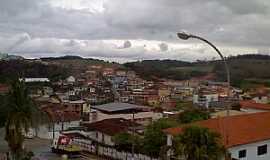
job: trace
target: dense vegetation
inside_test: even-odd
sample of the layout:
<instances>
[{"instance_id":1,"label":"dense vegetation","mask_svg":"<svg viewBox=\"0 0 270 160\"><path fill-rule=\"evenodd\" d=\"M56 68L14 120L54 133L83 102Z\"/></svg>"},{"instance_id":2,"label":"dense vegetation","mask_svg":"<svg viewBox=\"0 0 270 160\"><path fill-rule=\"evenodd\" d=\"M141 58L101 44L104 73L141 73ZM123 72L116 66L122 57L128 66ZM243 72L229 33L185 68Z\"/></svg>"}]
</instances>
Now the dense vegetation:
<instances>
[{"instance_id":1,"label":"dense vegetation","mask_svg":"<svg viewBox=\"0 0 270 160\"><path fill-rule=\"evenodd\" d=\"M193 110L186 110L179 115L178 120L179 122L184 124L187 123L191 123L196 121L205 120L206 120L210 118L210 114L208 112L196 109L191 109Z\"/></svg>"},{"instance_id":2,"label":"dense vegetation","mask_svg":"<svg viewBox=\"0 0 270 160\"><path fill-rule=\"evenodd\" d=\"M138 74L147 79L164 78L173 79L178 80L189 79L193 77L199 77L213 72L216 76L216 80L225 81L226 77L224 65L222 61L218 60L212 61L188 62L179 61L173 60L146 60L144 61L132 62L124 64L126 67L131 69L137 72ZM243 88L247 87L251 84L257 83L266 85L270 86L270 81L267 79L270 79L270 56L266 55L252 54L247 55L243 55L233 56L228 58L228 63L230 68L231 74L231 81L234 86L243 87Z\"/></svg>"},{"instance_id":3,"label":"dense vegetation","mask_svg":"<svg viewBox=\"0 0 270 160\"><path fill-rule=\"evenodd\" d=\"M135 136L135 137L128 133L124 133L116 135L115 134L114 140L116 144L117 149L123 150L132 152L131 151L132 149L132 145L133 141L134 143L135 152L142 153L143 153L152 157L157 157L162 154L164 154L163 151L163 147L166 146L166 136L162 129L164 129L172 127L177 126L178 123L176 121L168 119L160 119L147 126L146 128L143 136Z\"/></svg>"},{"instance_id":4,"label":"dense vegetation","mask_svg":"<svg viewBox=\"0 0 270 160\"><path fill-rule=\"evenodd\" d=\"M269 83L270 75L270 56L266 55L250 54L252 55L241 55L233 57L228 58L231 75L231 81L234 86L237 86L243 88L247 88L251 86L249 85L256 84L264 84L268 86L270 86L270 81ZM224 67L222 63L216 63L213 72L218 76L216 77L220 80L225 80L225 71Z\"/></svg>"},{"instance_id":5,"label":"dense vegetation","mask_svg":"<svg viewBox=\"0 0 270 160\"><path fill-rule=\"evenodd\" d=\"M189 126L184 128L183 133L175 137L173 141L173 148L175 152L175 157L179 158L183 158L183 155L186 160L215 160L222 159L225 155L225 149L221 142L221 135L208 129L196 126Z\"/></svg>"},{"instance_id":6,"label":"dense vegetation","mask_svg":"<svg viewBox=\"0 0 270 160\"><path fill-rule=\"evenodd\" d=\"M0 82L3 83L8 83L13 79L15 79L19 77L30 77L35 78L46 77L50 79L51 80L55 80L67 77L68 73L68 69L66 68L55 65L46 65L39 62L29 62L21 60L11 60L9 61L0 61Z\"/></svg>"},{"instance_id":7,"label":"dense vegetation","mask_svg":"<svg viewBox=\"0 0 270 160\"><path fill-rule=\"evenodd\" d=\"M208 73L203 70L198 69L192 69L193 65L192 63L188 62L173 60L146 60L142 61L126 63L125 62L124 66L130 69L135 71L137 73L142 77L146 79L165 78L174 79L179 80L188 79L195 76L201 76L207 74L205 73Z\"/></svg>"},{"instance_id":8,"label":"dense vegetation","mask_svg":"<svg viewBox=\"0 0 270 160\"><path fill-rule=\"evenodd\" d=\"M216 80L225 81L226 77L224 66L220 60L210 61L187 62L174 60L148 60L126 63L122 65L115 63L111 63L101 60L88 58L84 58L77 56L65 56L63 57L57 57L41 58L43 63L37 62L30 62L27 60L20 60L0 61L0 83L7 82L14 77L22 76L27 77L47 77L54 80L67 77L69 75L76 75L88 69L90 65L102 65L111 67L112 66L118 68L127 68L136 71L143 79L153 80L163 78L179 80L189 79L193 77L198 77L206 75L213 72L216 76ZM244 88L248 88L254 84L264 84L270 87L270 69L270 56L266 55L251 54L249 55L242 55L229 57L228 62L231 73L231 81L234 86Z\"/></svg>"}]
</instances>

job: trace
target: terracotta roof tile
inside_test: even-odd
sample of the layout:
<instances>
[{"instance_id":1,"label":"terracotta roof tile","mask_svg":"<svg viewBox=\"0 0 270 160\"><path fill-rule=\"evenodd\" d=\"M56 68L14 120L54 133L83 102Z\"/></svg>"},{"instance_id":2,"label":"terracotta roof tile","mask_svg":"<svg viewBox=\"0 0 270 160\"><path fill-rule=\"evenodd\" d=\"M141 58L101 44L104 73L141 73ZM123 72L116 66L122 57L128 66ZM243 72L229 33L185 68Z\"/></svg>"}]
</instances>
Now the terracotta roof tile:
<instances>
[{"instance_id":1,"label":"terracotta roof tile","mask_svg":"<svg viewBox=\"0 0 270 160\"><path fill-rule=\"evenodd\" d=\"M263 112L259 113L249 114L218 118L201 121L194 123L194 125L197 125L208 128L217 132L221 134L222 138L223 144L228 148L235 146L240 145L251 143L264 140L270 139L270 112ZM164 130L165 133L173 135L177 135L181 133L183 128L179 127L174 127L176 128L169 128ZM226 134L226 129L228 132L227 136ZM229 138L224 138L227 137Z\"/></svg>"},{"instance_id":2,"label":"terracotta roof tile","mask_svg":"<svg viewBox=\"0 0 270 160\"><path fill-rule=\"evenodd\" d=\"M256 103L255 101L251 100L243 100L245 101L240 101L241 108L247 109L248 108L263 110L270 110L270 104L268 104Z\"/></svg>"},{"instance_id":3,"label":"terracotta roof tile","mask_svg":"<svg viewBox=\"0 0 270 160\"><path fill-rule=\"evenodd\" d=\"M130 127L134 126L135 128L141 126L141 125L137 123L133 123L132 121L121 118L113 118L111 119L107 119L100 121L92 123L84 124L88 129L89 130L95 130L112 136L119 133L124 133L129 131Z\"/></svg>"}]
</instances>

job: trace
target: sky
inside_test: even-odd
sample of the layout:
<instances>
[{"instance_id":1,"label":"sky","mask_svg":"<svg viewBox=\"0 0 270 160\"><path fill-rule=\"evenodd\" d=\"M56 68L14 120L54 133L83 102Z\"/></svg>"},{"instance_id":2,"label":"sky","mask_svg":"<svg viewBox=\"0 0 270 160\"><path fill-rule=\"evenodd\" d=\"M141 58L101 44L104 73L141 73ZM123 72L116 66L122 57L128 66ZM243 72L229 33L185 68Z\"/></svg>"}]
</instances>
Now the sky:
<instances>
[{"instance_id":1,"label":"sky","mask_svg":"<svg viewBox=\"0 0 270 160\"><path fill-rule=\"evenodd\" d=\"M172 59L190 61L209 59L218 59L218 55L209 46L195 39L184 41L177 38L176 33L183 31L204 37L215 44L225 56L254 53L269 54L270 32L270 0L148 0L0 0L0 52L18 55L28 58L33 58L53 56L74 55L102 59L111 61L122 62L150 59Z\"/></svg>"}]
</instances>

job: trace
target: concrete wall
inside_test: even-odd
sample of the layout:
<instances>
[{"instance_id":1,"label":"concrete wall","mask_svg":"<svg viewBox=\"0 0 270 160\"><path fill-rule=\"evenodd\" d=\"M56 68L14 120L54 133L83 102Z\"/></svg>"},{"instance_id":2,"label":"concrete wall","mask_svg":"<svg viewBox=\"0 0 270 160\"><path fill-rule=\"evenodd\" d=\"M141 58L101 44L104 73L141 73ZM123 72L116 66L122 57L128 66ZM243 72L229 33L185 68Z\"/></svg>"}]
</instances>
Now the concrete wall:
<instances>
[{"instance_id":1,"label":"concrete wall","mask_svg":"<svg viewBox=\"0 0 270 160\"><path fill-rule=\"evenodd\" d=\"M244 145L242 145L230 148L229 151L231 154L232 158L240 159L239 158L239 151L245 149L246 151L247 156L246 158L242 158L239 160L270 160L270 140L264 140L266 141L262 141L248 144ZM257 147L260 146L267 144L267 154L258 156L257 153Z\"/></svg>"},{"instance_id":2,"label":"concrete wall","mask_svg":"<svg viewBox=\"0 0 270 160\"><path fill-rule=\"evenodd\" d=\"M90 113L90 122L100 121L105 119L118 118L130 119L131 120L133 115L131 114L106 114L99 111L96 111L96 113ZM155 120L159 119L163 117L162 113L148 112L138 112L140 113L136 113L134 117L138 123L142 123L143 124L151 122L151 120ZM94 119L92 118L95 117Z\"/></svg>"},{"instance_id":3,"label":"concrete wall","mask_svg":"<svg viewBox=\"0 0 270 160\"><path fill-rule=\"evenodd\" d=\"M36 136L40 138L47 139L53 139L53 132L52 125L50 128L48 124L40 126L37 130L34 130ZM68 129L70 127L78 127L79 125L79 121L74 121L70 122L64 122L63 129L64 127L64 130ZM62 129L62 123L55 123L54 130L54 134L56 138L59 134L59 133Z\"/></svg>"},{"instance_id":4,"label":"concrete wall","mask_svg":"<svg viewBox=\"0 0 270 160\"><path fill-rule=\"evenodd\" d=\"M264 140L266 141L261 141L247 144L243 145L241 145L229 148L228 150L231 155L231 157L236 159L243 160L270 160L270 140ZM257 155L257 150L258 146L262 146L263 145L267 145L267 153L263 155ZM246 157L244 158L239 159L239 151L241 151L242 150L246 150ZM173 136L169 135L167 135L167 145L170 146L172 145L172 142ZM168 153L168 157L170 155L169 151Z\"/></svg>"}]
</instances>

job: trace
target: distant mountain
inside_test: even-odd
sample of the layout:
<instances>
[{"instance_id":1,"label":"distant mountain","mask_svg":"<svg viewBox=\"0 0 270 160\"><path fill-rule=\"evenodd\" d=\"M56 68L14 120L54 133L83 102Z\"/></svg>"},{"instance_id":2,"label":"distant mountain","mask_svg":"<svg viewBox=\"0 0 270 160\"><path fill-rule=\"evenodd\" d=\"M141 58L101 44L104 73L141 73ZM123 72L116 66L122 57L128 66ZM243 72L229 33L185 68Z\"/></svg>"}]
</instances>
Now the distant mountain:
<instances>
[{"instance_id":1,"label":"distant mountain","mask_svg":"<svg viewBox=\"0 0 270 160\"><path fill-rule=\"evenodd\" d=\"M67 56L53 57L44 57L39 59L44 60L76 60L74 59L80 60L85 59L79 56L65 55Z\"/></svg>"},{"instance_id":2,"label":"distant mountain","mask_svg":"<svg viewBox=\"0 0 270 160\"><path fill-rule=\"evenodd\" d=\"M24 58L25 57L15 55L11 55L3 53L0 53L0 60L23 60Z\"/></svg>"}]
</instances>

